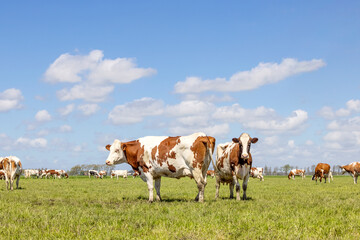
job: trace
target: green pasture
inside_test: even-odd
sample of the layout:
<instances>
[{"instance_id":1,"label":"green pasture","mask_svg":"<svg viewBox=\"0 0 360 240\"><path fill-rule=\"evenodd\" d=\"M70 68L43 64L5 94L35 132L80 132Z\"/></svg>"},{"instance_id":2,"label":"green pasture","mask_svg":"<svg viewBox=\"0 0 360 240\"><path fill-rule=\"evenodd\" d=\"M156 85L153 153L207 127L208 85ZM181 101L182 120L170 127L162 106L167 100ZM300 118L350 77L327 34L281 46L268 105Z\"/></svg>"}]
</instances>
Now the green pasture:
<instances>
[{"instance_id":1,"label":"green pasture","mask_svg":"<svg viewBox=\"0 0 360 240\"><path fill-rule=\"evenodd\" d=\"M197 193L195 181L188 178L178 179L162 178L161 190L163 202L147 203L148 195L147 186L140 178L116 179L98 179L83 177L71 177L67 179L20 179L20 189L9 192L5 190L5 183L1 181L0 190L0 239L360 239L360 185L354 185L351 176L334 176L334 182L317 184L308 175L306 179L287 180L287 177L265 176L265 181L261 182L256 179L250 179L247 193L249 200L240 202L229 198L229 190L227 184L220 187L220 198L215 202L215 179L208 178L208 184L205 190L205 203L198 203L193 201Z\"/></svg>"}]
</instances>

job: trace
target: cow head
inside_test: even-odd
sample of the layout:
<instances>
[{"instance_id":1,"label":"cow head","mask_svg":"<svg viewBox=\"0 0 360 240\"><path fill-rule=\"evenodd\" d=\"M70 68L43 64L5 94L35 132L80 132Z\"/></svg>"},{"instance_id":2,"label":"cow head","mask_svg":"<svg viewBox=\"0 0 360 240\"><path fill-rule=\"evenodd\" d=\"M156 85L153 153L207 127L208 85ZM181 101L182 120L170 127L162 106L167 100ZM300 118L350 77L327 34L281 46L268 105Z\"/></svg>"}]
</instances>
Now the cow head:
<instances>
[{"instance_id":1,"label":"cow head","mask_svg":"<svg viewBox=\"0 0 360 240\"><path fill-rule=\"evenodd\" d=\"M249 158L250 148L252 143L256 143L258 140L258 138L251 138L249 134L245 133L242 133L239 138L233 138L232 141L239 144L239 148L241 153L241 158L243 159L247 159Z\"/></svg>"},{"instance_id":2,"label":"cow head","mask_svg":"<svg viewBox=\"0 0 360 240\"><path fill-rule=\"evenodd\" d=\"M108 165L111 165L123 163L127 162L126 156L124 151L125 151L126 148L125 145L123 147L121 143L118 139L115 139L112 145L108 145L107 144L106 149L110 151L110 152L106 161L107 166Z\"/></svg>"},{"instance_id":3,"label":"cow head","mask_svg":"<svg viewBox=\"0 0 360 240\"><path fill-rule=\"evenodd\" d=\"M344 166L338 166L341 168L342 172L342 174L344 174L348 171L346 171Z\"/></svg>"}]
</instances>

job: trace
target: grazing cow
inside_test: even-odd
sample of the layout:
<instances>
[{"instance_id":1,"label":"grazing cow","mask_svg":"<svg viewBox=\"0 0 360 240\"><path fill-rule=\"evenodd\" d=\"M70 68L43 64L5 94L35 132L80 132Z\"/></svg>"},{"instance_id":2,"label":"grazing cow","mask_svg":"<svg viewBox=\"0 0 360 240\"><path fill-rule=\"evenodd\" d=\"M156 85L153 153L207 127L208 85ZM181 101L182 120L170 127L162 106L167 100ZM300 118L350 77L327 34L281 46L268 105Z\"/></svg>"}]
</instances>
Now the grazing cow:
<instances>
[{"instance_id":1,"label":"grazing cow","mask_svg":"<svg viewBox=\"0 0 360 240\"><path fill-rule=\"evenodd\" d=\"M56 170L50 169L52 170L44 170L43 175L42 173L42 178L44 175L46 179L47 178L53 177L54 179L59 178L61 178L61 174L62 173L58 172L62 170Z\"/></svg>"},{"instance_id":2,"label":"grazing cow","mask_svg":"<svg viewBox=\"0 0 360 240\"><path fill-rule=\"evenodd\" d=\"M264 172L262 167L256 167L258 168L252 167L251 166L250 175L253 178L257 178L261 180L259 181L264 181L263 172Z\"/></svg>"},{"instance_id":3,"label":"grazing cow","mask_svg":"<svg viewBox=\"0 0 360 240\"><path fill-rule=\"evenodd\" d=\"M99 172L95 170L89 170L88 173L89 179L92 175L93 176L97 178L101 177L100 176Z\"/></svg>"},{"instance_id":4,"label":"grazing cow","mask_svg":"<svg viewBox=\"0 0 360 240\"><path fill-rule=\"evenodd\" d=\"M152 136L140 138L134 141L126 142L122 142L116 139L112 145L107 145L106 149L110 151L109 155L106 161L107 165L119 164L126 162L131 165L134 171L139 173L142 180L147 183L149 194L149 202L153 202L153 181L155 179L156 199L161 201L160 191L161 177L165 176L179 179L186 176L194 178L198 188L198 194L195 200L200 202L204 202L204 189L206 185L206 173L212 158L215 142L215 138L208 136L203 133L196 133L188 136L169 137L163 136Z\"/></svg>"},{"instance_id":5,"label":"grazing cow","mask_svg":"<svg viewBox=\"0 0 360 240\"><path fill-rule=\"evenodd\" d=\"M137 172L135 172L132 174L133 178L137 178L135 177L139 176L139 173Z\"/></svg>"},{"instance_id":6,"label":"grazing cow","mask_svg":"<svg viewBox=\"0 0 360 240\"><path fill-rule=\"evenodd\" d=\"M294 180L295 180L295 176L301 176L303 180L305 177L305 170L303 169L295 169L291 170L288 176L289 181L292 177L293 179Z\"/></svg>"},{"instance_id":7,"label":"grazing cow","mask_svg":"<svg viewBox=\"0 0 360 240\"><path fill-rule=\"evenodd\" d=\"M6 180L6 178L5 174L6 174L4 170L0 170L0 180Z\"/></svg>"},{"instance_id":8,"label":"grazing cow","mask_svg":"<svg viewBox=\"0 0 360 240\"><path fill-rule=\"evenodd\" d=\"M100 171L99 172L99 176L102 180L104 176L105 177L107 174L108 173L104 170Z\"/></svg>"},{"instance_id":9,"label":"grazing cow","mask_svg":"<svg viewBox=\"0 0 360 240\"><path fill-rule=\"evenodd\" d=\"M312 178L312 180L315 180L317 184L317 178L320 178L320 183L322 180L322 178L324 178L326 184L326 180L329 176L331 172L330 171L330 165L325 163L318 163L315 169L315 173ZM329 179L329 183L330 181L331 176ZM332 177L332 174L331 175Z\"/></svg>"},{"instance_id":10,"label":"grazing cow","mask_svg":"<svg viewBox=\"0 0 360 240\"><path fill-rule=\"evenodd\" d=\"M213 170L208 170L207 172L207 176L211 176L213 179L215 175L215 171Z\"/></svg>"},{"instance_id":11,"label":"grazing cow","mask_svg":"<svg viewBox=\"0 0 360 240\"><path fill-rule=\"evenodd\" d=\"M121 176L124 178L127 178L128 174L128 170L112 170L111 173L111 178L116 177L118 180L119 176Z\"/></svg>"},{"instance_id":12,"label":"grazing cow","mask_svg":"<svg viewBox=\"0 0 360 240\"><path fill-rule=\"evenodd\" d=\"M61 178L61 177L68 178L69 177L65 170L54 170L58 173L58 177Z\"/></svg>"},{"instance_id":13,"label":"grazing cow","mask_svg":"<svg viewBox=\"0 0 360 240\"><path fill-rule=\"evenodd\" d=\"M250 175L250 171L252 164L252 157L250 153L250 146L258 141L258 138L251 138L249 134L245 133L242 133L239 138L233 138L232 141L224 144L219 144L217 148L216 157L216 164L213 163L215 171L216 181L216 192L215 199L218 199L219 193L220 183L225 183L229 184L230 192L230 198L233 198L233 189L236 184L236 191L237 197L235 199L240 200L240 185L238 179L242 179L243 181L242 185L243 191L243 199L246 200L247 198L246 194L247 184Z\"/></svg>"},{"instance_id":14,"label":"grazing cow","mask_svg":"<svg viewBox=\"0 0 360 240\"><path fill-rule=\"evenodd\" d=\"M20 177L20 176L22 172L22 165L20 159L14 156L7 156L9 157L1 158L0 159L0 169L2 169L6 172L5 173L6 186L8 190L10 184L10 190L13 190L13 185L15 178L16 180L16 188L18 188Z\"/></svg>"},{"instance_id":15,"label":"grazing cow","mask_svg":"<svg viewBox=\"0 0 360 240\"><path fill-rule=\"evenodd\" d=\"M352 176L354 180L354 184L357 184L357 179L360 174L360 162L353 162L347 165L340 166L340 167L342 170L342 174L346 173L347 172Z\"/></svg>"},{"instance_id":16,"label":"grazing cow","mask_svg":"<svg viewBox=\"0 0 360 240\"><path fill-rule=\"evenodd\" d=\"M25 169L24 172L25 178L31 178L31 176L37 176L35 177L39 178L40 174L39 170L33 169Z\"/></svg>"}]
</instances>

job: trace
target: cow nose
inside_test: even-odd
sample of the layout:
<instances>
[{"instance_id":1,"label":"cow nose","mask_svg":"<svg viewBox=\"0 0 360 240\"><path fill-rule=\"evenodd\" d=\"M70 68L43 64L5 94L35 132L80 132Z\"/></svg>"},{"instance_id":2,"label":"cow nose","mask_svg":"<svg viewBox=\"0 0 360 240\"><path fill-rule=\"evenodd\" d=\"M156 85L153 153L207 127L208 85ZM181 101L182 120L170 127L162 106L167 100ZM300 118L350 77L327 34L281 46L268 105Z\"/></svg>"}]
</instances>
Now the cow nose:
<instances>
[{"instance_id":1,"label":"cow nose","mask_svg":"<svg viewBox=\"0 0 360 240\"><path fill-rule=\"evenodd\" d=\"M243 154L240 156L244 159L246 159L250 156L247 154Z\"/></svg>"},{"instance_id":2,"label":"cow nose","mask_svg":"<svg viewBox=\"0 0 360 240\"><path fill-rule=\"evenodd\" d=\"M109 165L110 163L110 161L106 161L106 165Z\"/></svg>"}]
</instances>

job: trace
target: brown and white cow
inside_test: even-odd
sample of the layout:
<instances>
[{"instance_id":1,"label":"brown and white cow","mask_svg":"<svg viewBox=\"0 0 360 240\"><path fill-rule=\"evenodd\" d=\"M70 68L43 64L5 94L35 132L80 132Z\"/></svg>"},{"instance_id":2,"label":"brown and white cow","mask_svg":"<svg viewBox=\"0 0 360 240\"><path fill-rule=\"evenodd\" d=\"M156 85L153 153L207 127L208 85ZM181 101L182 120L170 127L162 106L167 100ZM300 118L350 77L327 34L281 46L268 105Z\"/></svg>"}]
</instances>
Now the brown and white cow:
<instances>
[{"instance_id":1,"label":"brown and white cow","mask_svg":"<svg viewBox=\"0 0 360 240\"><path fill-rule=\"evenodd\" d=\"M262 167L251 167L250 174L250 176L253 178L257 178L261 180L259 181L264 181L264 179L263 175L264 171Z\"/></svg>"},{"instance_id":2,"label":"brown and white cow","mask_svg":"<svg viewBox=\"0 0 360 240\"><path fill-rule=\"evenodd\" d=\"M126 163L130 164L134 171L139 173L142 180L147 183L149 194L149 202L153 202L153 180L155 180L156 200L161 200L160 192L161 178L163 176L174 178L179 178L187 176L194 178L198 188L198 196L194 199L202 203L204 200L204 189L206 185L206 174L211 161L216 139L203 133L195 133L188 136L167 137L169 136L150 136L137 139L133 141L125 142L115 139L112 145L107 145L106 149L110 151L109 155L106 161L107 165Z\"/></svg>"},{"instance_id":3,"label":"brown and white cow","mask_svg":"<svg viewBox=\"0 0 360 240\"><path fill-rule=\"evenodd\" d=\"M213 170L208 170L207 172L207 176L211 176L213 179L215 175L215 171Z\"/></svg>"},{"instance_id":4,"label":"brown and white cow","mask_svg":"<svg viewBox=\"0 0 360 240\"><path fill-rule=\"evenodd\" d=\"M111 178L116 177L118 181L120 175L122 177L126 179L127 179L128 174L128 170L112 170L111 173ZM135 175L135 172L134 173Z\"/></svg>"},{"instance_id":5,"label":"brown and white cow","mask_svg":"<svg viewBox=\"0 0 360 240\"><path fill-rule=\"evenodd\" d=\"M6 174L4 170L0 170L0 180L6 180L6 178L5 174Z\"/></svg>"},{"instance_id":6,"label":"brown and white cow","mask_svg":"<svg viewBox=\"0 0 360 240\"><path fill-rule=\"evenodd\" d=\"M318 163L315 169L315 173L312 178L312 180L316 180L317 183L317 178L320 178L320 183L322 180L322 178L325 178L325 184L327 179L329 176L329 182L331 182L329 175L330 173L330 165L325 163Z\"/></svg>"},{"instance_id":7,"label":"brown and white cow","mask_svg":"<svg viewBox=\"0 0 360 240\"><path fill-rule=\"evenodd\" d=\"M357 184L357 179L360 174L360 162L353 162L347 165L340 166L340 167L342 170L342 174L346 173L347 172L352 176L354 180L354 184Z\"/></svg>"},{"instance_id":8,"label":"brown and white cow","mask_svg":"<svg viewBox=\"0 0 360 240\"><path fill-rule=\"evenodd\" d=\"M292 169L289 174L288 177L289 181L292 177L294 181L295 180L295 176L301 176L303 180L305 177L305 170L303 169Z\"/></svg>"},{"instance_id":9,"label":"brown and white cow","mask_svg":"<svg viewBox=\"0 0 360 240\"><path fill-rule=\"evenodd\" d=\"M51 170L45 170L45 172L41 175L43 175L47 178L53 177L54 179L59 178L61 178L61 172L58 171L60 170L49 169Z\"/></svg>"},{"instance_id":10,"label":"brown and white cow","mask_svg":"<svg viewBox=\"0 0 360 240\"><path fill-rule=\"evenodd\" d=\"M18 188L21 172L22 174L22 164L19 158L18 158L14 156L9 156L4 158L0 158L0 169L3 169L5 173L6 186L9 191L9 184L10 186L10 190L13 190L13 185L15 178L16 180L16 188Z\"/></svg>"},{"instance_id":11,"label":"brown and white cow","mask_svg":"<svg viewBox=\"0 0 360 240\"><path fill-rule=\"evenodd\" d=\"M250 176L250 171L252 164L252 157L250 153L250 148L252 143L256 143L258 140L258 138L251 138L249 134L245 133L242 133L239 138L233 138L231 142L223 144L219 144L217 148L216 159L216 164L213 163L215 171L216 181L216 192L215 199L218 199L219 193L220 183L229 183L230 193L230 198L233 198L233 189L236 184L236 199L240 201L240 188L239 179L243 180L242 186L243 190L243 199L246 200L247 199L246 192L248 180Z\"/></svg>"},{"instance_id":12,"label":"brown and white cow","mask_svg":"<svg viewBox=\"0 0 360 240\"><path fill-rule=\"evenodd\" d=\"M102 180L107 174L108 173L104 170L100 171L99 172L99 176Z\"/></svg>"}]
</instances>

